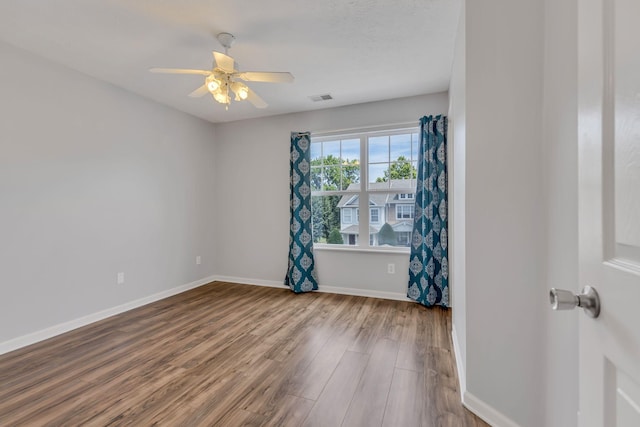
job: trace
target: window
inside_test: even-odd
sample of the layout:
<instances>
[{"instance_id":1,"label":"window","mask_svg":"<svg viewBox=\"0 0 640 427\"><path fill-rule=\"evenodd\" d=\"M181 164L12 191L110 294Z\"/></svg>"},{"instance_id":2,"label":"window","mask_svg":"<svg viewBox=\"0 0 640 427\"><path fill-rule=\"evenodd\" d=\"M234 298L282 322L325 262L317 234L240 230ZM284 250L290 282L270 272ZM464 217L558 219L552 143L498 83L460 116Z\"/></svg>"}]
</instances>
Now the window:
<instances>
[{"instance_id":1,"label":"window","mask_svg":"<svg viewBox=\"0 0 640 427\"><path fill-rule=\"evenodd\" d=\"M403 219L413 219L414 215L414 205L402 205L398 204L400 205L396 205L396 219L400 220Z\"/></svg>"},{"instance_id":2,"label":"window","mask_svg":"<svg viewBox=\"0 0 640 427\"><path fill-rule=\"evenodd\" d=\"M397 240L398 246L410 246L410 244L411 232L398 232L397 235Z\"/></svg>"},{"instance_id":3,"label":"window","mask_svg":"<svg viewBox=\"0 0 640 427\"><path fill-rule=\"evenodd\" d=\"M342 222L346 224L351 224L352 222L352 217L351 212L352 214L351 208L346 208L342 209Z\"/></svg>"},{"instance_id":4,"label":"window","mask_svg":"<svg viewBox=\"0 0 640 427\"><path fill-rule=\"evenodd\" d=\"M377 208L371 208L370 211L370 223L378 223L379 221L379 209Z\"/></svg>"},{"instance_id":5,"label":"window","mask_svg":"<svg viewBox=\"0 0 640 427\"><path fill-rule=\"evenodd\" d=\"M321 248L323 244L340 245L346 247L373 248L381 246L406 248L412 227L413 204L408 202L414 198L417 171L418 133L417 127L379 131L359 132L346 135L312 135L311 150L312 210L313 239ZM359 216L360 209L367 209L368 215Z\"/></svg>"}]
</instances>

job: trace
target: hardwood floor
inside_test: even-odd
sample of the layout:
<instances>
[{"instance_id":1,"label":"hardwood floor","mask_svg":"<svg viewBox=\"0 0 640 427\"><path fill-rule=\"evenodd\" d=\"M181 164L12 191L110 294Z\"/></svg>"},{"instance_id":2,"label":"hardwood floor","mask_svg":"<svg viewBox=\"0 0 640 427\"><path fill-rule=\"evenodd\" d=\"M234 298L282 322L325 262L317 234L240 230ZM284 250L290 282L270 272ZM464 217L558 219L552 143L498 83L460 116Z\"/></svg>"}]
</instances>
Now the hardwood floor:
<instances>
[{"instance_id":1,"label":"hardwood floor","mask_svg":"<svg viewBox=\"0 0 640 427\"><path fill-rule=\"evenodd\" d=\"M460 405L450 332L450 311L426 308L414 303L319 293L296 295L287 290L216 282L87 326L19 350L0 356L0 426L104 426L109 425L218 426L407 426L487 426Z\"/></svg>"}]
</instances>

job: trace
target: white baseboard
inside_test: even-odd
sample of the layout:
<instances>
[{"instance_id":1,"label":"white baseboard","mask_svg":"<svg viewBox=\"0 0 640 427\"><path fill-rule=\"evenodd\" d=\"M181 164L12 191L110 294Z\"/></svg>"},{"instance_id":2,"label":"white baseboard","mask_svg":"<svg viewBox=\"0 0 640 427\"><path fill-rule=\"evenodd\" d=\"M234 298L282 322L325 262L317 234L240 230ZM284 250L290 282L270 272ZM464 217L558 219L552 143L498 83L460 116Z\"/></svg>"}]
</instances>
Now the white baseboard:
<instances>
[{"instance_id":1,"label":"white baseboard","mask_svg":"<svg viewBox=\"0 0 640 427\"><path fill-rule=\"evenodd\" d=\"M285 288L283 282L246 278L214 275L183 285L113 307L75 319L0 343L0 355L4 354L53 337L107 318L133 309L186 291L214 281L222 281L249 285ZM380 291L338 287L322 286L319 292L361 296L404 301L410 301L404 294Z\"/></svg>"},{"instance_id":2,"label":"white baseboard","mask_svg":"<svg viewBox=\"0 0 640 427\"><path fill-rule=\"evenodd\" d=\"M203 285L212 282L214 279L213 275L193 282L170 289L132 301L94 313L22 336L0 343L0 355L53 337L78 328L130 310L186 291Z\"/></svg>"},{"instance_id":3,"label":"white baseboard","mask_svg":"<svg viewBox=\"0 0 640 427\"><path fill-rule=\"evenodd\" d=\"M493 427L521 427L515 422L468 391L465 391L463 395L462 404L468 409Z\"/></svg>"},{"instance_id":4,"label":"white baseboard","mask_svg":"<svg viewBox=\"0 0 640 427\"><path fill-rule=\"evenodd\" d=\"M288 289L283 282L278 281L266 280L251 278L246 278L231 276L223 276L217 275L213 276L215 281L227 282L239 284L243 284L259 286L279 288L284 289Z\"/></svg>"},{"instance_id":5,"label":"white baseboard","mask_svg":"<svg viewBox=\"0 0 640 427\"><path fill-rule=\"evenodd\" d=\"M489 424L494 427L521 427L509 418L471 393L466 388L466 376L465 367L462 362L462 357L455 325L452 326L452 337L454 352L458 374L460 394L463 405L469 410Z\"/></svg>"},{"instance_id":6,"label":"white baseboard","mask_svg":"<svg viewBox=\"0 0 640 427\"><path fill-rule=\"evenodd\" d=\"M454 354L457 370L459 383L459 387L461 400L463 400L466 389L466 375L465 366L463 365L462 356L456 331L455 324L452 327L452 338Z\"/></svg>"},{"instance_id":7,"label":"white baseboard","mask_svg":"<svg viewBox=\"0 0 640 427\"><path fill-rule=\"evenodd\" d=\"M317 292L338 294L368 297L384 299L404 301L412 301L404 293L398 293L382 291L360 289L356 288L349 288L329 286L320 285ZM288 288L281 282L257 279L226 276L214 276L215 280L220 281L242 284L281 288Z\"/></svg>"},{"instance_id":8,"label":"white baseboard","mask_svg":"<svg viewBox=\"0 0 640 427\"><path fill-rule=\"evenodd\" d=\"M186 291L214 281L219 281L258 286L281 288L286 288L282 282L249 278L213 275L193 282L170 289L91 314L38 331L0 343L0 355L53 337L78 328L139 307ZM520 427L519 425L471 393L466 390L466 377L462 364L458 338L454 327L452 333L454 352L458 372L462 403L467 408L492 426L497 427ZM378 298L414 302L401 293L326 286L320 286L319 292Z\"/></svg>"},{"instance_id":9,"label":"white baseboard","mask_svg":"<svg viewBox=\"0 0 640 427\"><path fill-rule=\"evenodd\" d=\"M415 302L407 297L405 293L399 293L383 291L359 289L355 288L348 288L328 286L319 286L320 288L317 292L322 292L329 293L349 295L393 300Z\"/></svg>"}]
</instances>

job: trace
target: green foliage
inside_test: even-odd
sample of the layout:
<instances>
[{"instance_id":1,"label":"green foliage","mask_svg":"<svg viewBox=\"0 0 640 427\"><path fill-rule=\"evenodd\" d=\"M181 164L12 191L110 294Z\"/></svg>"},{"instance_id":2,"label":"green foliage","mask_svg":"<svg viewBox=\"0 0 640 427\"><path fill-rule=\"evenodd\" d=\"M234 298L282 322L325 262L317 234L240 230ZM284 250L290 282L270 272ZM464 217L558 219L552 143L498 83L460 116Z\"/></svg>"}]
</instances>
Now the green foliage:
<instances>
[{"instance_id":1,"label":"green foliage","mask_svg":"<svg viewBox=\"0 0 640 427\"><path fill-rule=\"evenodd\" d=\"M341 196L337 195L333 195L329 196L312 196L312 221L314 242L318 244L321 240L328 241L330 232L333 228L340 229L340 213L337 207Z\"/></svg>"},{"instance_id":2,"label":"green foliage","mask_svg":"<svg viewBox=\"0 0 640 427\"><path fill-rule=\"evenodd\" d=\"M338 228L333 228L329 234L327 241L328 244L343 244L343 239Z\"/></svg>"},{"instance_id":3,"label":"green foliage","mask_svg":"<svg viewBox=\"0 0 640 427\"><path fill-rule=\"evenodd\" d=\"M380 229L378 233L378 245L388 245L395 246L397 243L397 237L395 231L389 223L385 223Z\"/></svg>"},{"instance_id":4,"label":"green foliage","mask_svg":"<svg viewBox=\"0 0 640 427\"><path fill-rule=\"evenodd\" d=\"M338 157L331 155L322 158L318 158L311 160L311 172L312 188L327 191L346 190L351 183L359 182L360 170L359 162L356 160L342 160ZM321 168L318 166L325 166Z\"/></svg>"},{"instance_id":5,"label":"green foliage","mask_svg":"<svg viewBox=\"0 0 640 427\"><path fill-rule=\"evenodd\" d=\"M409 179L417 177L417 171L416 169L407 158L403 156L399 156L395 162L391 163L389 169L384 172L384 177L378 177L376 182L388 182L391 178L391 180L400 179Z\"/></svg>"}]
</instances>

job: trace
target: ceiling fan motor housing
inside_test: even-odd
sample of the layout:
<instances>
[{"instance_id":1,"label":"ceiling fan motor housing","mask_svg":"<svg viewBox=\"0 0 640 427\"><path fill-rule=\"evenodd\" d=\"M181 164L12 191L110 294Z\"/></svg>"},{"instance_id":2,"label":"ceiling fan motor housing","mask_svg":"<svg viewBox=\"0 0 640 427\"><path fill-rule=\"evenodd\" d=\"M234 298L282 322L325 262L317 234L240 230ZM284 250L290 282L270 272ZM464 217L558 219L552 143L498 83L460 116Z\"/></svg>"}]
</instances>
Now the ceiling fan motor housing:
<instances>
[{"instance_id":1,"label":"ceiling fan motor housing","mask_svg":"<svg viewBox=\"0 0 640 427\"><path fill-rule=\"evenodd\" d=\"M220 43L226 50L230 49L233 44L235 40L235 38L232 34L224 32L217 34L217 38Z\"/></svg>"}]
</instances>

